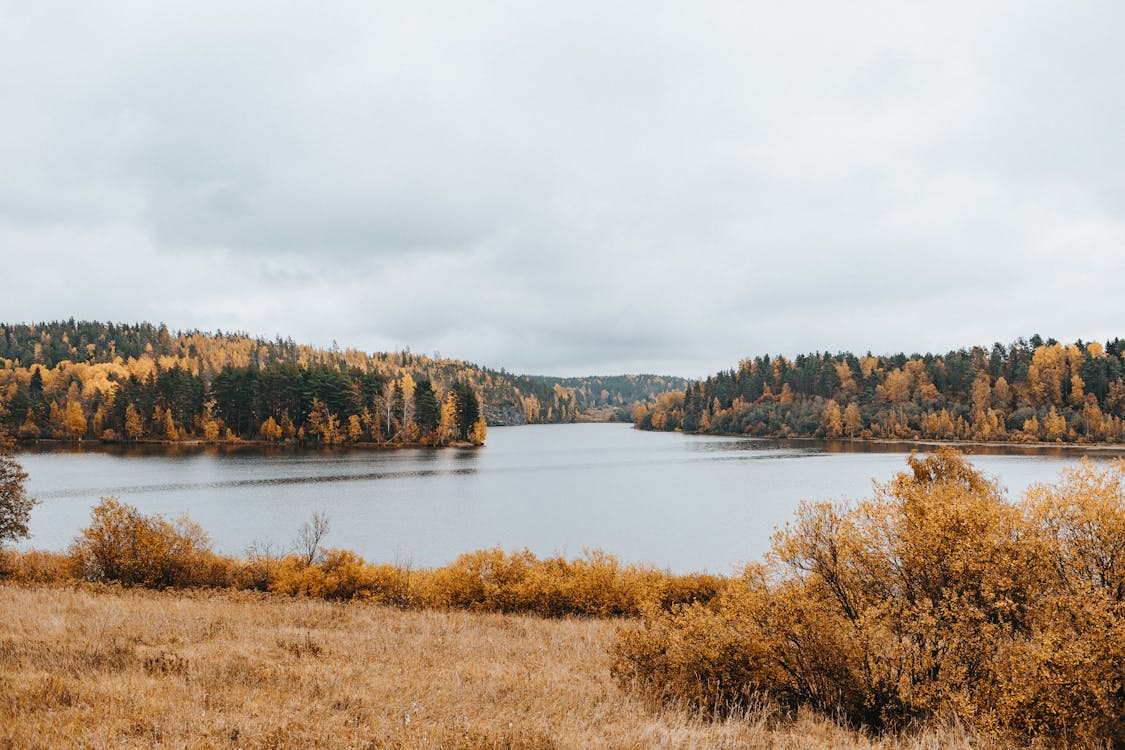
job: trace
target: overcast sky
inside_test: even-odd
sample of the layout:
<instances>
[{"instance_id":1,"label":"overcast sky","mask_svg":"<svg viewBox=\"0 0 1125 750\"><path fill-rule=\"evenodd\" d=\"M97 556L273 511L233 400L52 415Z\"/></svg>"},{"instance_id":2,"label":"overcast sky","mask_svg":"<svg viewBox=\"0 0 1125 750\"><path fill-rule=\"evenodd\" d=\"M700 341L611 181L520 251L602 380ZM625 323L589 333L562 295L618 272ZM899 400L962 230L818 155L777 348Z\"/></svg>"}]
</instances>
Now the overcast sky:
<instances>
[{"instance_id":1,"label":"overcast sky","mask_svg":"<svg viewBox=\"0 0 1125 750\"><path fill-rule=\"evenodd\" d=\"M65 3L0 0L0 320L86 319L165 322L171 327L234 330L316 344L440 353L514 371L568 374L653 371L697 377L764 352L940 350L1040 333L1064 339L1125 336L1125 6L1113 1L656 3L199 2Z\"/></svg>"}]
</instances>

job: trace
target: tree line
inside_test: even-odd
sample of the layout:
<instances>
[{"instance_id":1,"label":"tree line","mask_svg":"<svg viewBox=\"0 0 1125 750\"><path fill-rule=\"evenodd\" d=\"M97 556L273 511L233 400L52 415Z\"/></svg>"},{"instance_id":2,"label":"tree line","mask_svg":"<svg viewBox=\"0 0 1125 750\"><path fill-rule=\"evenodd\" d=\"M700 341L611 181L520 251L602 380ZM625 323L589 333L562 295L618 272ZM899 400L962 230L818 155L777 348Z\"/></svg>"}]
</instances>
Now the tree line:
<instances>
[{"instance_id":1,"label":"tree line","mask_svg":"<svg viewBox=\"0 0 1125 750\"><path fill-rule=\"evenodd\" d=\"M31 324L0 324L0 423L22 439L114 440L253 439L314 443L413 442L436 444L484 437L485 425L570 422L583 417L628 419L633 405L686 385L685 379L638 375L556 378L511 374L458 360L403 351L368 353L350 348L318 348L279 338L271 340L231 332L170 331L165 325L104 323L72 320Z\"/></svg>"},{"instance_id":2,"label":"tree line","mask_svg":"<svg viewBox=\"0 0 1125 750\"><path fill-rule=\"evenodd\" d=\"M737 367L689 384L684 390L660 395L633 410L634 423L642 429L784 437L809 436L829 438L978 440L1024 442L1120 442L1125 436L1125 340L1066 344L1036 335L1007 345L980 346L937 354L856 355L849 352L800 355L793 359L767 355L744 359Z\"/></svg>"},{"instance_id":3,"label":"tree line","mask_svg":"<svg viewBox=\"0 0 1125 750\"><path fill-rule=\"evenodd\" d=\"M6 327L1 338L4 353L30 356L31 362L0 358L0 411L7 429L22 440L48 439L122 441L158 440L259 441L333 445L347 443L397 443L444 445L453 442L483 443L486 433L479 375L452 364L427 369L412 355L354 358L352 354L307 350L282 342L266 343L239 336L189 334L173 337L165 328L73 324L74 338L62 332L59 345L49 330L30 337L32 326ZM420 375L432 371L435 379Z\"/></svg>"},{"instance_id":4,"label":"tree line","mask_svg":"<svg viewBox=\"0 0 1125 750\"><path fill-rule=\"evenodd\" d=\"M71 381L60 399L47 392L42 368L32 368L26 390L18 386L7 400L6 411L20 419L13 432L22 440L55 439L99 439L106 442L152 440L203 440L209 442L245 440L332 445L347 443L398 443L443 445L462 440L482 445L486 431L479 398L472 386L458 379L441 395L426 378L415 382L409 374L393 379L356 370L342 372L323 365L307 368L276 362L263 368L227 366L209 380L179 367L156 368L143 379L132 373L104 392L93 388L85 399L79 381Z\"/></svg>"}]
</instances>

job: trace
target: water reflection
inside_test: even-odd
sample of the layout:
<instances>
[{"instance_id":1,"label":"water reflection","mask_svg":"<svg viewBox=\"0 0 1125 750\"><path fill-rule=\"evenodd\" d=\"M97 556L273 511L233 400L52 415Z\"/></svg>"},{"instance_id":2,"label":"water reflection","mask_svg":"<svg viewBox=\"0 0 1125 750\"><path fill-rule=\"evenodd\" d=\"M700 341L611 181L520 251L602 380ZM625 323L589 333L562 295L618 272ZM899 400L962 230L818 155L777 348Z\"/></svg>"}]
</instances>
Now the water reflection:
<instances>
[{"instance_id":1,"label":"water reflection","mask_svg":"<svg viewBox=\"0 0 1125 750\"><path fill-rule=\"evenodd\" d=\"M346 474L321 474L310 476L266 478L206 482L139 485L125 485L113 487L91 487L39 492L35 496L40 500L85 496L90 494L109 495L129 495L211 489L223 489L272 486L400 479L417 479L445 475L452 476L476 474L476 468L468 468L378 472Z\"/></svg>"},{"instance_id":2,"label":"water reflection","mask_svg":"<svg viewBox=\"0 0 1125 750\"><path fill-rule=\"evenodd\" d=\"M684 436L694 441L692 450L702 453L735 451L746 452L773 452L780 456L784 454L811 455L821 453L888 454L907 454L916 450L923 453L932 451L947 445L969 455L1025 456L1073 460L1085 456L1095 459L1109 460L1125 457L1125 447L1093 445L1089 446L1054 444L979 444L969 443L955 444L921 441L861 441L802 438L767 438L720 436Z\"/></svg>"}]
</instances>

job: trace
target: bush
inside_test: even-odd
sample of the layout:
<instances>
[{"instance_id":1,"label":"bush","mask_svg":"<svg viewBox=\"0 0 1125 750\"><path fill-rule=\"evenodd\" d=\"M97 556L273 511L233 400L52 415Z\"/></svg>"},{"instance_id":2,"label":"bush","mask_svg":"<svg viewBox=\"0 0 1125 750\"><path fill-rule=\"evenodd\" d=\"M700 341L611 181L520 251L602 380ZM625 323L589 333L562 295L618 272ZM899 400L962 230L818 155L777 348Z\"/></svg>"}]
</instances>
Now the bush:
<instances>
[{"instance_id":1,"label":"bush","mask_svg":"<svg viewBox=\"0 0 1125 750\"><path fill-rule=\"evenodd\" d=\"M614 645L614 673L620 681L662 699L684 701L720 714L763 693L784 707L810 706L872 729L903 726L918 719L949 715L977 728L1002 735L1077 744L1125 746L1125 496L1121 491L1125 465L1120 461L1101 472L1088 465L1064 473L1059 485L1033 489L1022 504L1007 503L997 485L948 448L928 457L910 456L910 471L877 488L873 499L849 507L803 504L795 523L776 534L768 564L749 568L710 603L649 612L642 623L623 627Z\"/></svg>"},{"instance_id":2,"label":"bush","mask_svg":"<svg viewBox=\"0 0 1125 750\"><path fill-rule=\"evenodd\" d=\"M235 570L233 562L211 552L209 539L201 527L184 518L169 522L159 515L143 515L133 506L111 497L105 498L93 509L91 525L71 544L70 553L77 576L90 581L109 581L158 588L173 586L226 586L232 582Z\"/></svg>"},{"instance_id":3,"label":"bush","mask_svg":"<svg viewBox=\"0 0 1125 750\"><path fill-rule=\"evenodd\" d=\"M450 565L433 571L425 577L422 595L423 601L430 606L474 609L503 612L520 610L524 594L519 591L527 576L529 567L535 563L535 556L528 551L506 553L498 548L462 554Z\"/></svg>"},{"instance_id":4,"label":"bush","mask_svg":"<svg viewBox=\"0 0 1125 750\"><path fill-rule=\"evenodd\" d=\"M359 599L405 607L459 608L497 612L524 612L548 616L636 616L650 608L670 608L684 603L709 601L721 589L723 578L705 574L677 576L649 568L621 565L615 557L595 550L574 561L561 557L540 559L528 550L511 553L495 548L463 554L446 567L414 571L408 567L369 563L351 551L319 548L318 541L303 543L299 554L277 555L268 548L253 546L242 561L213 554L204 530L184 517L171 522L158 515L148 516L115 498L105 498L93 511L91 524L72 545L63 570L52 557L39 573L20 573L26 580L73 575L81 579L152 587L221 586L337 600Z\"/></svg>"},{"instance_id":5,"label":"bush","mask_svg":"<svg viewBox=\"0 0 1125 750\"><path fill-rule=\"evenodd\" d=\"M560 556L540 559L528 550L512 553L493 549L464 554L450 565L418 575L420 600L428 606L462 608L503 612L527 612L550 617L574 615L587 616L637 616L647 608L672 606L684 602L710 600L718 589L719 577L700 574L678 576L638 566L622 566L616 558L599 550L587 551L582 558L569 560Z\"/></svg>"},{"instance_id":6,"label":"bush","mask_svg":"<svg viewBox=\"0 0 1125 750\"><path fill-rule=\"evenodd\" d=\"M269 588L272 592L291 595L304 595L334 600L367 599L383 603L400 603L401 593L401 571L393 566L368 564L359 556L347 550L331 549L324 551L322 562L310 564L303 558L291 555L281 559L274 579Z\"/></svg>"},{"instance_id":7,"label":"bush","mask_svg":"<svg viewBox=\"0 0 1125 750\"><path fill-rule=\"evenodd\" d=\"M0 578L17 584L41 584L64 583L72 580L73 574L71 559L63 554L35 550L23 551L8 551L0 550Z\"/></svg>"}]
</instances>

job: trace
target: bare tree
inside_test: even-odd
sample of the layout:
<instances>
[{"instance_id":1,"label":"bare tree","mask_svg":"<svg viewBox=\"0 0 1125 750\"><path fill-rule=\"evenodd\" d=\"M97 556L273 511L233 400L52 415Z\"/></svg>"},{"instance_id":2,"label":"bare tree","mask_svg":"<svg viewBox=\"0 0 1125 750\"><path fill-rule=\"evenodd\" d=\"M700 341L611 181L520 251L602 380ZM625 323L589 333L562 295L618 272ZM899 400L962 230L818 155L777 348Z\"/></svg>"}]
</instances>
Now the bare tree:
<instances>
[{"instance_id":1,"label":"bare tree","mask_svg":"<svg viewBox=\"0 0 1125 750\"><path fill-rule=\"evenodd\" d=\"M321 556L321 542L330 530L330 522L327 514L318 511L313 513L311 520L306 522L299 530L295 546L298 555L306 565L310 565L318 561Z\"/></svg>"}]
</instances>

